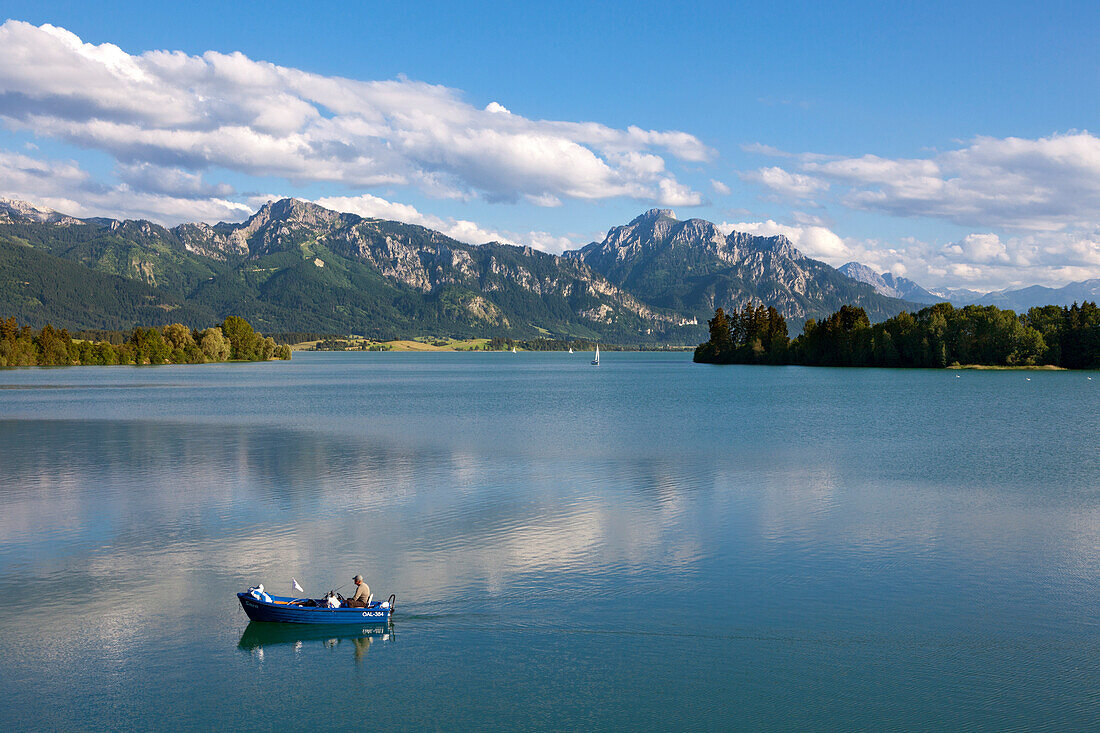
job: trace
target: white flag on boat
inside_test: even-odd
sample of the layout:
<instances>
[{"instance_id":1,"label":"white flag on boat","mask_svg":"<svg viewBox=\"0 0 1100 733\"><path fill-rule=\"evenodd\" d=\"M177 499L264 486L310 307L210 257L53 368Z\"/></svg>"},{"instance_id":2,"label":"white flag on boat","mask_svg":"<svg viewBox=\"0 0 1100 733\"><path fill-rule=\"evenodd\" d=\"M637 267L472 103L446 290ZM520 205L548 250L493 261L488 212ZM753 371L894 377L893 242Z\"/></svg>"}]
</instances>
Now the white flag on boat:
<instances>
[{"instance_id":1,"label":"white flag on boat","mask_svg":"<svg viewBox=\"0 0 1100 733\"><path fill-rule=\"evenodd\" d=\"M300 592L304 592L304 590L292 576L292 586L293 590Z\"/></svg>"}]
</instances>

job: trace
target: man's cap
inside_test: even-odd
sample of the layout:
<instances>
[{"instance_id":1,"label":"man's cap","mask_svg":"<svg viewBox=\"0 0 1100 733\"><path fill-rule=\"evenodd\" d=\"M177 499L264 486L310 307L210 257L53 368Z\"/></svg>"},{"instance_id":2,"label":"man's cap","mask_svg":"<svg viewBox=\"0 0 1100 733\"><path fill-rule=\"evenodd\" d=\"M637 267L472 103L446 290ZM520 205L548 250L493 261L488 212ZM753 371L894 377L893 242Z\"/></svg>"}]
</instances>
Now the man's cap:
<instances>
[{"instance_id":1,"label":"man's cap","mask_svg":"<svg viewBox=\"0 0 1100 733\"><path fill-rule=\"evenodd\" d=\"M362 581L362 576L358 574L354 576L353 581Z\"/></svg>"}]
</instances>

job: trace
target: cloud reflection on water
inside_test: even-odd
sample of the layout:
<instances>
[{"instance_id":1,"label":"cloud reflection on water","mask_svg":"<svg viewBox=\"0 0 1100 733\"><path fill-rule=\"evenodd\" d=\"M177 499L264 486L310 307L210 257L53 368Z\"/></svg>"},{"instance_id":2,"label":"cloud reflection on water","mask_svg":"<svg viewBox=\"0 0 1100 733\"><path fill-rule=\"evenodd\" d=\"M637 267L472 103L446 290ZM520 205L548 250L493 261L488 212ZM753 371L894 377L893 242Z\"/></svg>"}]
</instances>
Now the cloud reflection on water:
<instances>
[{"instance_id":1,"label":"cloud reflection on water","mask_svg":"<svg viewBox=\"0 0 1100 733\"><path fill-rule=\"evenodd\" d=\"M80 577L89 604L126 597L130 608L185 604L204 595L211 582L283 582L282 574L324 583L340 583L353 570L363 569L375 589L395 587L426 602L473 589L499 593L521 576L563 572L631 572L656 564L688 566L699 557L698 535L691 528L690 500L682 494L699 488L677 486L675 468L652 461L625 472L617 465L593 478L590 464L572 466L547 461L524 464L438 451L403 451L315 433L256 427L194 427L150 422L0 421L0 439L11 450L2 470L7 491L0 495L0 587L37 582L44 590L68 577Z\"/></svg>"}]
</instances>

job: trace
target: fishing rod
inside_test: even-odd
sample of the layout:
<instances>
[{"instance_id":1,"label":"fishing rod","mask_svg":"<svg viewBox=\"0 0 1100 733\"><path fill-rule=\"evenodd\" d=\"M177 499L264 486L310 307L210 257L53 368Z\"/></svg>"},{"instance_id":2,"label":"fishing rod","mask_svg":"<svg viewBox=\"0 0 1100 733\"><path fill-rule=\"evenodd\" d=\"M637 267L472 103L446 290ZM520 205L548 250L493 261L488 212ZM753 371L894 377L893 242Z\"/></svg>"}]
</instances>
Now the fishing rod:
<instances>
[{"instance_id":1,"label":"fishing rod","mask_svg":"<svg viewBox=\"0 0 1100 733\"><path fill-rule=\"evenodd\" d=\"M332 590L330 590L329 594L342 599L344 597L337 595L341 590L349 584L346 583ZM296 598L295 600L308 600L308 595L300 599ZM304 593L304 589L295 587L295 589L300 591ZM296 581L292 577L292 583L297 585Z\"/></svg>"},{"instance_id":2,"label":"fishing rod","mask_svg":"<svg viewBox=\"0 0 1100 733\"><path fill-rule=\"evenodd\" d=\"M345 583L337 588L330 591L325 597L334 597L341 602L346 602L346 599L338 592L348 585L348 583Z\"/></svg>"}]
</instances>

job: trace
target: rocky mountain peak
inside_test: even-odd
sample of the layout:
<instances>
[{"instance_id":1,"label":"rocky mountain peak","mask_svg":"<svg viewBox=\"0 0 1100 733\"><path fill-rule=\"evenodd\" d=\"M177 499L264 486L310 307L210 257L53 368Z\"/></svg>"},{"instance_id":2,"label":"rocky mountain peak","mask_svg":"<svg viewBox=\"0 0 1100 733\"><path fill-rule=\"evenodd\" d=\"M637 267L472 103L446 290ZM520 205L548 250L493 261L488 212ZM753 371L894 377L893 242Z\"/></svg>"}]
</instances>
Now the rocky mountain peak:
<instances>
[{"instance_id":1,"label":"rocky mountain peak","mask_svg":"<svg viewBox=\"0 0 1100 733\"><path fill-rule=\"evenodd\" d=\"M645 223L655 222L661 219L676 219L675 213L670 209L660 209L654 208L638 216L627 225L630 226Z\"/></svg>"},{"instance_id":2,"label":"rocky mountain peak","mask_svg":"<svg viewBox=\"0 0 1100 733\"><path fill-rule=\"evenodd\" d=\"M267 202L245 223L246 227L258 222L266 223L272 221L294 223L309 226L313 226L330 224L341 218L341 214L314 203L293 198L285 198L272 202Z\"/></svg>"},{"instance_id":3,"label":"rocky mountain peak","mask_svg":"<svg viewBox=\"0 0 1100 733\"><path fill-rule=\"evenodd\" d=\"M308 229L317 234L330 230L335 226L349 220L357 221L358 217L333 211L311 202L290 198L266 203L242 225L235 225L228 234L227 243L230 249L240 253L248 252L253 256L267 253L282 248L284 235L290 230Z\"/></svg>"},{"instance_id":4,"label":"rocky mountain peak","mask_svg":"<svg viewBox=\"0 0 1100 733\"><path fill-rule=\"evenodd\" d=\"M785 235L780 234L770 237L765 237L761 239L761 248L785 258L793 260L802 259L805 257L794 245L792 241Z\"/></svg>"},{"instance_id":5,"label":"rocky mountain peak","mask_svg":"<svg viewBox=\"0 0 1100 733\"><path fill-rule=\"evenodd\" d=\"M839 267L838 271L856 281L870 285L879 293L888 297L901 297L901 292L887 282L882 275L871 268L859 262L849 262Z\"/></svg>"},{"instance_id":6,"label":"rocky mountain peak","mask_svg":"<svg viewBox=\"0 0 1100 733\"><path fill-rule=\"evenodd\" d=\"M840 274L825 263L806 257L784 235L764 236L734 231L727 235L714 223L697 217L683 221L672 218L671 211L654 209L638 217L628 225L611 228L603 242L595 242L569 255L581 261L619 287L654 306L690 314L701 319L718 307L737 307L748 302L767 302L796 324L809 317L818 317L845 303L854 303L866 308L873 318L890 316L909 306L900 300L886 298Z\"/></svg>"},{"instance_id":7,"label":"rocky mountain peak","mask_svg":"<svg viewBox=\"0 0 1100 733\"><path fill-rule=\"evenodd\" d=\"M77 224L82 223L80 220L47 208L39 207L24 201L9 199L0 197L0 215L13 220L33 221L38 223L61 224Z\"/></svg>"},{"instance_id":8,"label":"rocky mountain peak","mask_svg":"<svg viewBox=\"0 0 1100 733\"><path fill-rule=\"evenodd\" d=\"M788 260L802 260L806 258L785 235L763 236L734 231L726 237L727 251L741 257L750 253L769 253Z\"/></svg>"},{"instance_id":9,"label":"rocky mountain peak","mask_svg":"<svg viewBox=\"0 0 1100 733\"><path fill-rule=\"evenodd\" d=\"M842 274L854 280L871 285L878 293L887 297L898 298L922 304L927 304L939 302L945 299L939 295L922 287L912 280L889 273L879 273L864 264L857 262L849 262L837 269Z\"/></svg>"},{"instance_id":10,"label":"rocky mountain peak","mask_svg":"<svg viewBox=\"0 0 1100 733\"><path fill-rule=\"evenodd\" d=\"M845 264L838 268L839 272L857 281L871 285L880 293L894 297L898 297L889 291L893 290L886 282L882 275L870 267L861 263L853 261Z\"/></svg>"},{"instance_id":11,"label":"rocky mountain peak","mask_svg":"<svg viewBox=\"0 0 1100 733\"><path fill-rule=\"evenodd\" d=\"M839 271L844 273L853 278L869 284L874 284L874 281L882 277L877 272L868 266L858 262L853 261L845 264L838 268ZM860 278L869 278L864 280Z\"/></svg>"}]
</instances>

